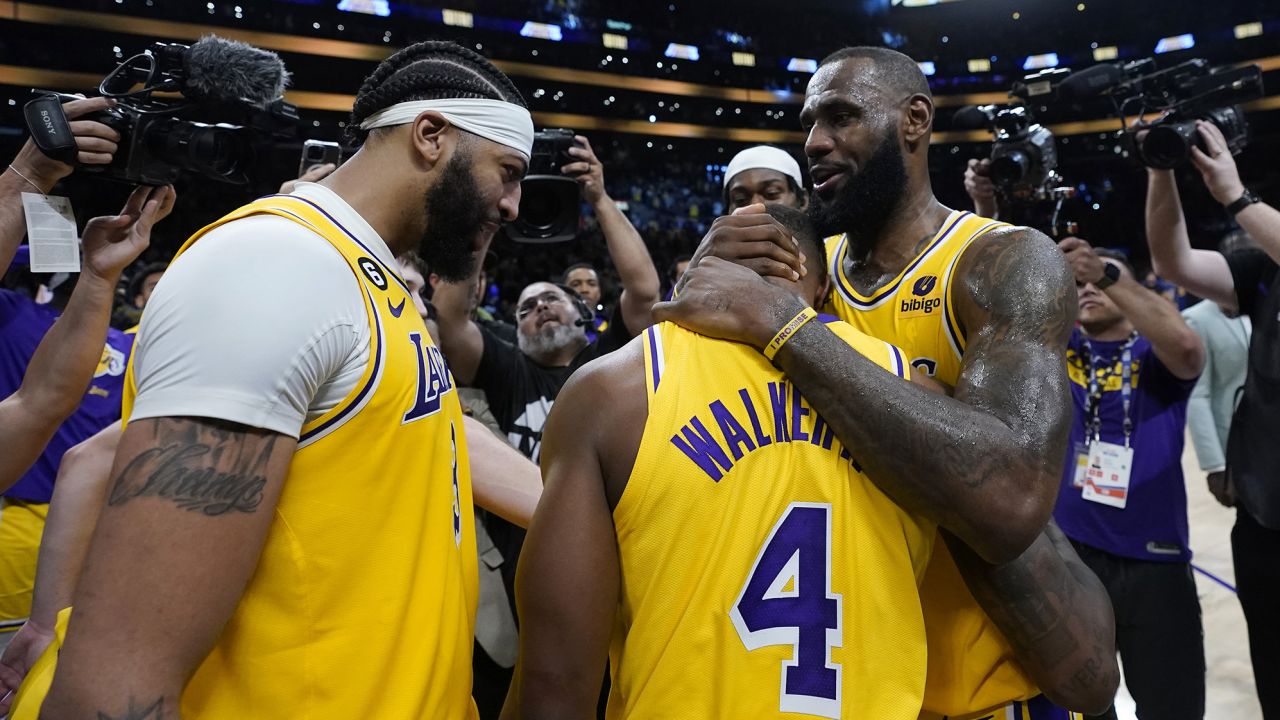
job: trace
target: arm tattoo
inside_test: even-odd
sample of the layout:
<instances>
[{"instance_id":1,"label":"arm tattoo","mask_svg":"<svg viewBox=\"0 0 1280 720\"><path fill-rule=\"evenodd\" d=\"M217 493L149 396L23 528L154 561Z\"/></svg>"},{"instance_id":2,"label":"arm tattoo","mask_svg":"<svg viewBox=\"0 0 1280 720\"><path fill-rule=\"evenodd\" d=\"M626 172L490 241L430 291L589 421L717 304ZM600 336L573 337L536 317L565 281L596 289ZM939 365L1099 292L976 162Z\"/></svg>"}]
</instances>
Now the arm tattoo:
<instances>
[{"instance_id":1,"label":"arm tattoo","mask_svg":"<svg viewBox=\"0 0 1280 720\"><path fill-rule=\"evenodd\" d=\"M1010 553L1023 551L1048 518L1055 498L1072 413L1063 354L1074 316L1074 284L1064 258L1046 238L1022 229L982 238L961 259L954 300L970 330L954 398L933 395L889 376L819 325L799 331L777 356L784 371L847 447L855 448L868 476L895 501L953 531L990 559L1007 559ZM1007 504L1012 497L1020 504L1016 524L991 511Z\"/></svg>"},{"instance_id":2,"label":"arm tattoo","mask_svg":"<svg viewBox=\"0 0 1280 720\"><path fill-rule=\"evenodd\" d=\"M165 720L163 697L157 699L147 707L138 707L135 697L130 696L128 709L121 714L109 714L101 710L97 711L97 720Z\"/></svg>"},{"instance_id":3,"label":"arm tattoo","mask_svg":"<svg viewBox=\"0 0 1280 720\"><path fill-rule=\"evenodd\" d=\"M127 464L115 479L108 498L108 506L121 506L136 498L149 496L169 500L182 509L210 516L218 516L233 512L252 513L260 506L267 480L265 471L276 440L274 433L261 441L261 449L255 453L248 449L245 434L202 421L155 419L157 445L138 454Z\"/></svg>"}]
</instances>

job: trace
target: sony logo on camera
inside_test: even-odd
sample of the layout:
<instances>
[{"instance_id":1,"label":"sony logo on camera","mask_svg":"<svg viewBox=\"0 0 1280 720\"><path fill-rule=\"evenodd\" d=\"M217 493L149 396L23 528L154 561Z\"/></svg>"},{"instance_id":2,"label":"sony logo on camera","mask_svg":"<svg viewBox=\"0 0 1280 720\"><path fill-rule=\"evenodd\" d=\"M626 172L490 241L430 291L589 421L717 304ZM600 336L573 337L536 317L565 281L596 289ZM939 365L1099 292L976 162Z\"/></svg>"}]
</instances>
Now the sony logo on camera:
<instances>
[{"instance_id":1,"label":"sony logo on camera","mask_svg":"<svg viewBox=\"0 0 1280 720\"><path fill-rule=\"evenodd\" d=\"M50 113L48 110L41 110L40 114L47 134L52 135L57 135L57 129Z\"/></svg>"}]
</instances>

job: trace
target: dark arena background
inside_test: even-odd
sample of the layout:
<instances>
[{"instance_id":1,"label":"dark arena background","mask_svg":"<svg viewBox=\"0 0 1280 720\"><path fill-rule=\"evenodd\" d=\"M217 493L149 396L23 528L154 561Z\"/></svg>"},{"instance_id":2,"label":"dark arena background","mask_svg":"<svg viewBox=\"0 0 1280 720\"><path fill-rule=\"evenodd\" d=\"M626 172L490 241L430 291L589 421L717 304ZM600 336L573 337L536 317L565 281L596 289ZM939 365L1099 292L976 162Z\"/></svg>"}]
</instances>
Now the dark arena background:
<instances>
[{"instance_id":1,"label":"dark arena background","mask_svg":"<svg viewBox=\"0 0 1280 720\"><path fill-rule=\"evenodd\" d=\"M853 44L886 45L922 62L939 108L931 156L935 193L953 208L967 205L962 179L967 159L991 154L991 132L954 118L964 106L1006 103L1010 87L1041 68L1070 68L1153 58L1161 68L1199 57L1216 66L1255 63L1262 71L1266 96L1246 102L1251 146L1239 159L1244 178L1266 200L1280 193L1280 74L1280 6L1261 0L1179 1L960 0L951 2L809 0L800 7L747 0L732 3L643 0L621 3L575 0L458 2L448 8L400 2L240 1L100 0L96 2L0 2L0 146L12 154L24 135L21 109L34 88L87 93L120 62L159 41L190 43L211 32L279 53L293 77L288 98L303 119L295 140L276 147L257 187L200 185L200 192L179 192L179 207L154 244L157 256L170 252L191 231L295 173L303 139L342 140L353 91L376 63L402 46L424 39L454 39L490 57L512 78L530 105L537 127L567 127L587 135L604 163L607 188L641 231L660 270L691 250L718 212L723 168L737 150L759 143L776 144L803 158L798 114L812 65L831 51ZM1062 211L1094 245L1130 249L1140 261L1145 255L1142 221L1145 175L1108 101L1037 98L1036 119L1055 134L1063 184L1076 190ZM527 278L551 275L573 261L603 261L606 255L588 215L578 239L554 253L497 240L493 272L503 300L512 301ZM1214 247L1226 217L1197 183L1185 182L1183 191L1196 247ZM78 174L68 181L96 188L76 208L83 218L109 211L126 191Z\"/></svg>"}]
</instances>

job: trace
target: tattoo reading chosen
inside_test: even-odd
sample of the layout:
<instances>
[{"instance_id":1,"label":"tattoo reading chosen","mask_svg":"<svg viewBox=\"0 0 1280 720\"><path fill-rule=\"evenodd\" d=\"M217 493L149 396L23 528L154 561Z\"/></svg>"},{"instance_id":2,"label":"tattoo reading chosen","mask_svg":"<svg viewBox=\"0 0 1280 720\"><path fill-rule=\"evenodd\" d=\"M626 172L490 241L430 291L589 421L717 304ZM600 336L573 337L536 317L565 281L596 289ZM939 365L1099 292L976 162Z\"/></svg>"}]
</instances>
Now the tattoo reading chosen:
<instances>
[{"instance_id":1,"label":"tattoo reading chosen","mask_svg":"<svg viewBox=\"0 0 1280 720\"><path fill-rule=\"evenodd\" d=\"M132 459L115 480L108 499L108 506L119 506L139 497L156 497L170 500L180 508L210 516L217 516L233 512L254 513L261 503L266 482L266 468L276 438L267 438L257 456L245 457L244 436L233 433L200 433L211 437L187 437L179 442L169 442L142 452Z\"/></svg>"}]
</instances>

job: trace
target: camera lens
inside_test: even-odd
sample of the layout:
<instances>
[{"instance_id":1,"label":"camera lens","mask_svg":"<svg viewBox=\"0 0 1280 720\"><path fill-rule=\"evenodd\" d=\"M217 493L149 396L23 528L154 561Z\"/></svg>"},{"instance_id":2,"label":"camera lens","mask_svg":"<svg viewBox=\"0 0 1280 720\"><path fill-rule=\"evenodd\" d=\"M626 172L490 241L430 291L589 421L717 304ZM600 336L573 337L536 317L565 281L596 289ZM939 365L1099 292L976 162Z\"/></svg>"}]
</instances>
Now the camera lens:
<instances>
[{"instance_id":1,"label":"camera lens","mask_svg":"<svg viewBox=\"0 0 1280 720\"><path fill-rule=\"evenodd\" d=\"M551 230L562 213L561 200L554 188L543 184L530 184L523 187L519 215L520 223L534 233L541 234Z\"/></svg>"},{"instance_id":2,"label":"camera lens","mask_svg":"<svg viewBox=\"0 0 1280 720\"><path fill-rule=\"evenodd\" d=\"M242 129L234 126L214 125L171 119L151 125L148 129L146 139L149 149L158 157L175 166L213 179L230 181L240 172L245 164L250 152L242 137Z\"/></svg>"},{"instance_id":3,"label":"camera lens","mask_svg":"<svg viewBox=\"0 0 1280 720\"><path fill-rule=\"evenodd\" d=\"M998 185L1005 187L1009 187L1025 180L1030 170L1032 161L1026 152L1020 149L1010 149L992 159L990 170L992 180Z\"/></svg>"},{"instance_id":4,"label":"camera lens","mask_svg":"<svg viewBox=\"0 0 1280 720\"><path fill-rule=\"evenodd\" d=\"M1142 142L1140 150L1145 164L1155 169L1173 169L1188 161L1191 147L1197 133L1194 119L1179 122L1161 123L1152 128Z\"/></svg>"}]
</instances>

